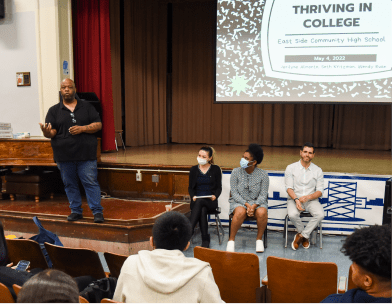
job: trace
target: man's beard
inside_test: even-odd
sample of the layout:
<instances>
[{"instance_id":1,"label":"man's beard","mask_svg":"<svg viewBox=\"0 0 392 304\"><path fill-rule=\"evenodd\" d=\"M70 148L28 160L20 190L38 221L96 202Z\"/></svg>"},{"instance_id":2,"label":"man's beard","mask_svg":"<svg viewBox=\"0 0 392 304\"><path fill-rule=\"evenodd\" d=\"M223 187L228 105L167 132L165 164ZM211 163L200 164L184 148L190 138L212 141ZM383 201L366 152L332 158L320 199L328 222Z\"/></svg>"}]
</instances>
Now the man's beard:
<instances>
[{"instance_id":1,"label":"man's beard","mask_svg":"<svg viewBox=\"0 0 392 304\"><path fill-rule=\"evenodd\" d=\"M72 102L75 98L75 94L76 96L75 92L74 94L67 96L63 95L62 98L63 96L63 100L65 100L67 102Z\"/></svg>"}]
</instances>

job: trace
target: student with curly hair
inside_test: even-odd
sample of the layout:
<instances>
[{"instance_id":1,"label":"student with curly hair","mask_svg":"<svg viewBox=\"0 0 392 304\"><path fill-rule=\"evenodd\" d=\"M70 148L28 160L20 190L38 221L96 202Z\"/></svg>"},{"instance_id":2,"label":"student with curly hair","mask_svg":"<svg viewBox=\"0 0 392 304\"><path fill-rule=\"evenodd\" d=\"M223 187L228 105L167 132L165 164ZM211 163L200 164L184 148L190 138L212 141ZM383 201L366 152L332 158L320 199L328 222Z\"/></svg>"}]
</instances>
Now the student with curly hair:
<instances>
[{"instance_id":1,"label":"student with curly hair","mask_svg":"<svg viewBox=\"0 0 392 304\"><path fill-rule=\"evenodd\" d=\"M113 300L126 303L134 302L138 303L151 302L157 303L161 302L170 303L178 302L189 303L206 303L222 302L218 287L215 282L209 263L193 258L186 257L183 253L189 246L192 233L191 225L187 217L179 212L172 211L165 213L156 220L153 227L150 243L154 250L141 250L137 254L129 256L122 266L118 280Z\"/></svg>"},{"instance_id":2,"label":"student with curly hair","mask_svg":"<svg viewBox=\"0 0 392 304\"><path fill-rule=\"evenodd\" d=\"M190 203L191 214L190 219L192 227L192 232L198 222L202 236L202 242L201 246L208 248L210 243L210 236L208 233L208 212L215 211L218 206L218 198L222 191L222 172L220 167L214 164L214 160L216 155L215 150L211 147L205 146L200 148L197 159L198 165L191 167L189 177L189 186L188 191L191 198L191 205Z\"/></svg>"},{"instance_id":3,"label":"student with curly hair","mask_svg":"<svg viewBox=\"0 0 392 304\"><path fill-rule=\"evenodd\" d=\"M235 168L232 172L230 180L230 185L231 197L229 198L230 208L229 214L234 213L232 221L229 239L226 250L230 252L235 252L235 237L239 229L247 216L256 217L258 230L256 240L256 252L264 252L264 246L262 237L267 225L268 217L268 198L269 178L267 172L256 166L262 162L264 155L262 148L257 144L250 144L248 148L244 153L240 163L241 168Z\"/></svg>"},{"instance_id":4,"label":"student with curly hair","mask_svg":"<svg viewBox=\"0 0 392 304\"><path fill-rule=\"evenodd\" d=\"M391 303L392 298L391 281L391 225L376 226L376 225L359 229L346 238L345 242L341 250L352 262L351 268L352 270L352 281L358 287L347 291L345 294L332 294L321 302L330 303Z\"/></svg>"}]
</instances>

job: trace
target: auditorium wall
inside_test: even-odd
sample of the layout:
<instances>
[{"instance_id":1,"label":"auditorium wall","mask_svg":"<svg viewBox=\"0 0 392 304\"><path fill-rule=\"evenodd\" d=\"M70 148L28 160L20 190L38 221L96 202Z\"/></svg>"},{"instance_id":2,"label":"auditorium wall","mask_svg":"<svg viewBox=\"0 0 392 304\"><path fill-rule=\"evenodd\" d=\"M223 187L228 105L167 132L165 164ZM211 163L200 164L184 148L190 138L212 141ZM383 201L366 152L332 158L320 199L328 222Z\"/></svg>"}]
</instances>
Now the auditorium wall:
<instances>
[{"instance_id":1,"label":"auditorium wall","mask_svg":"<svg viewBox=\"0 0 392 304\"><path fill-rule=\"evenodd\" d=\"M309 140L317 147L339 149L391 150L391 105L373 104L283 104L214 104L214 68L216 5L214 0L134 0L124 2L124 6L120 7L121 1L111 1L112 20L119 21L123 13L124 24L111 23L112 31L112 51L115 47L118 53L112 54L113 76L118 86L113 86L114 95L121 96L121 90L124 90L124 121L125 141L127 146L139 146L161 144L168 142L183 144L194 143L246 145L254 141L264 146L299 146ZM115 98L113 104L115 111L120 111L122 106L121 98ZM123 63L118 55L122 40L123 35ZM166 77L161 72L167 71ZM121 68L124 75L121 79ZM123 88L119 83L124 82Z\"/></svg>"},{"instance_id":2,"label":"auditorium wall","mask_svg":"<svg viewBox=\"0 0 392 304\"><path fill-rule=\"evenodd\" d=\"M70 18L70 0L5 0L5 18L0 20L0 64L1 68L0 77L0 88L2 95L0 102L0 122L8 122L12 124L13 132L30 132L31 136L42 136L37 122L43 122L48 108L58 102L58 93L60 80L67 77L73 78L72 53L72 34ZM30 72L31 86L16 87L16 72ZM64 74L63 65L63 59L69 62L67 75ZM61 33L63 37L59 38Z\"/></svg>"}]
</instances>

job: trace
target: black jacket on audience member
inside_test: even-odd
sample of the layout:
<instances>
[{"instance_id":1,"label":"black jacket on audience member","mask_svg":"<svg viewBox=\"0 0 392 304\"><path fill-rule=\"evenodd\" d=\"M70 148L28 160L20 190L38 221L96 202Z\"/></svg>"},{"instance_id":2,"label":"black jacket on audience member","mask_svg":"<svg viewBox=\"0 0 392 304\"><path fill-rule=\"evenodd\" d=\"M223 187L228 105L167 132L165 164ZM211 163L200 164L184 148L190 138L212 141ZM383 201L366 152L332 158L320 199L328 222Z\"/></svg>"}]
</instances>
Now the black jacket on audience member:
<instances>
[{"instance_id":1,"label":"black jacket on audience member","mask_svg":"<svg viewBox=\"0 0 392 304\"><path fill-rule=\"evenodd\" d=\"M216 198L218 199L222 191L222 172L220 167L212 164L210 168L209 169L208 174L211 180L211 191ZM189 186L188 191L192 201L193 197L196 196L197 179L200 172L199 167L200 166L196 165L192 167L191 166L189 177Z\"/></svg>"},{"instance_id":2,"label":"black jacket on audience member","mask_svg":"<svg viewBox=\"0 0 392 304\"><path fill-rule=\"evenodd\" d=\"M6 266L9 262L7 245L4 233L4 230L1 221L0 222L0 266Z\"/></svg>"},{"instance_id":3,"label":"black jacket on audience member","mask_svg":"<svg viewBox=\"0 0 392 304\"><path fill-rule=\"evenodd\" d=\"M37 272L33 272L33 273L25 271L19 271L14 269L10 267L2 266L0 266L0 283L4 284L9 290L11 294L15 301L16 301L16 295L13 289L12 285L15 284L21 286L29 279L37 273ZM42 270L43 269L39 269L38 272Z\"/></svg>"},{"instance_id":4,"label":"black jacket on audience member","mask_svg":"<svg viewBox=\"0 0 392 304\"><path fill-rule=\"evenodd\" d=\"M347 293L339 294L334 294L330 295L321 302L322 303L391 303L391 298L388 298L374 297L368 294L363 290L358 288L354 288L356 289L351 289L346 292Z\"/></svg>"}]
</instances>

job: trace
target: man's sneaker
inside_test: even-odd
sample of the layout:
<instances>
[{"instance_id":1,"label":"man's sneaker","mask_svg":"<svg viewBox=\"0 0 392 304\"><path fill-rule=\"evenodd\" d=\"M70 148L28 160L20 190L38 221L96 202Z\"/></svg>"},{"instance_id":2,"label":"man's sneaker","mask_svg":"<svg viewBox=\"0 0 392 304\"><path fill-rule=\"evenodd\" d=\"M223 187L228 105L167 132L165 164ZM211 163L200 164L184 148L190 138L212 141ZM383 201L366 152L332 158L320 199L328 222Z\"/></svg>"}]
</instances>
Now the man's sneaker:
<instances>
[{"instance_id":1,"label":"man's sneaker","mask_svg":"<svg viewBox=\"0 0 392 304\"><path fill-rule=\"evenodd\" d=\"M292 243L292 248L293 250L297 250L302 240L302 236L298 233L297 233L294 238L293 242Z\"/></svg>"},{"instance_id":2,"label":"man's sneaker","mask_svg":"<svg viewBox=\"0 0 392 304\"><path fill-rule=\"evenodd\" d=\"M308 238L303 237L302 242L302 246L306 249L308 249L310 247L310 243Z\"/></svg>"},{"instance_id":3,"label":"man's sneaker","mask_svg":"<svg viewBox=\"0 0 392 304\"><path fill-rule=\"evenodd\" d=\"M226 251L231 252L235 252L235 242L233 241L228 241Z\"/></svg>"},{"instance_id":4,"label":"man's sneaker","mask_svg":"<svg viewBox=\"0 0 392 304\"><path fill-rule=\"evenodd\" d=\"M264 252L264 245L262 240L256 240L256 252Z\"/></svg>"},{"instance_id":5,"label":"man's sneaker","mask_svg":"<svg viewBox=\"0 0 392 304\"><path fill-rule=\"evenodd\" d=\"M71 213L67 218L68 221L76 221L80 219L83 219L83 215L78 213Z\"/></svg>"},{"instance_id":6,"label":"man's sneaker","mask_svg":"<svg viewBox=\"0 0 392 304\"><path fill-rule=\"evenodd\" d=\"M94 214L94 222L97 223L102 223L104 222L104 218L102 213L98 213Z\"/></svg>"}]
</instances>

